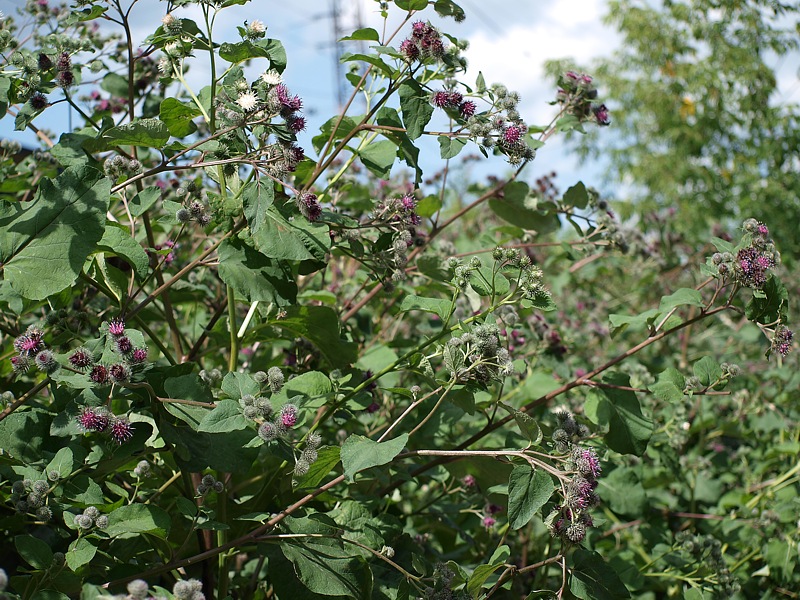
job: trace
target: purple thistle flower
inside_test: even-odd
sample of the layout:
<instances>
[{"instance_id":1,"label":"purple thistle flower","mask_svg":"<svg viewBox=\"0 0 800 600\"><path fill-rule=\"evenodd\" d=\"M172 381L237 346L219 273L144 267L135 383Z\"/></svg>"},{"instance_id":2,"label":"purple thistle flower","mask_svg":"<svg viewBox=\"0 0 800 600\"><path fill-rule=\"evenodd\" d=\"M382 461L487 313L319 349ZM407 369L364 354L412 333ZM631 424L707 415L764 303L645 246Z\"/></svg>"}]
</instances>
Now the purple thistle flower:
<instances>
[{"instance_id":1,"label":"purple thistle flower","mask_svg":"<svg viewBox=\"0 0 800 600\"><path fill-rule=\"evenodd\" d=\"M793 335L793 331L783 325L779 325L775 331L772 342L772 349L783 356L788 355L792 348Z\"/></svg>"},{"instance_id":2,"label":"purple thistle flower","mask_svg":"<svg viewBox=\"0 0 800 600\"><path fill-rule=\"evenodd\" d=\"M126 336L121 336L116 339L116 348L118 352L122 354L126 354L130 353L133 349L133 344L130 338Z\"/></svg>"},{"instance_id":3,"label":"purple thistle flower","mask_svg":"<svg viewBox=\"0 0 800 600\"><path fill-rule=\"evenodd\" d=\"M147 348L135 348L132 353L129 359L131 363L136 364L140 364L146 361L148 356Z\"/></svg>"},{"instance_id":4,"label":"purple thistle flower","mask_svg":"<svg viewBox=\"0 0 800 600\"><path fill-rule=\"evenodd\" d=\"M111 335L116 336L120 336L124 334L125 326L125 322L120 318L114 318L109 321L108 326L108 330Z\"/></svg>"},{"instance_id":5,"label":"purple thistle flower","mask_svg":"<svg viewBox=\"0 0 800 600\"><path fill-rule=\"evenodd\" d=\"M116 417L110 424L108 431L113 440L120 444L121 444L129 440L133 435L133 426L127 418L123 417Z\"/></svg>"},{"instance_id":6,"label":"purple thistle flower","mask_svg":"<svg viewBox=\"0 0 800 600\"><path fill-rule=\"evenodd\" d=\"M279 421L283 428L293 428L297 422L297 407L292 404L285 404L281 409L279 416Z\"/></svg>"},{"instance_id":7,"label":"purple thistle flower","mask_svg":"<svg viewBox=\"0 0 800 600\"><path fill-rule=\"evenodd\" d=\"M468 474L463 477L461 481L462 485L467 488L471 488L475 486L476 484L476 480L474 476L470 474Z\"/></svg>"},{"instance_id":8,"label":"purple thistle flower","mask_svg":"<svg viewBox=\"0 0 800 600\"><path fill-rule=\"evenodd\" d=\"M591 449L583 449L577 462L579 471L586 476L590 476L596 479L601 474L602 470L595 451Z\"/></svg>"},{"instance_id":9,"label":"purple thistle flower","mask_svg":"<svg viewBox=\"0 0 800 600\"><path fill-rule=\"evenodd\" d=\"M85 369L92 365L92 355L84 348L78 348L69 358L69 363L76 369Z\"/></svg>"},{"instance_id":10,"label":"purple thistle flower","mask_svg":"<svg viewBox=\"0 0 800 600\"><path fill-rule=\"evenodd\" d=\"M95 365L90 372L89 377L93 382L102 385L107 383L109 378L108 370L105 366L101 365Z\"/></svg>"},{"instance_id":11,"label":"purple thistle flower","mask_svg":"<svg viewBox=\"0 0 800 600\"><path fill-rule=\"evenodd\" d=\"M416 207L417 203L416 199L413 195L409 194L405 194L401 197L400 201L403 207L407 211L413 211Z\"/></svg>"},{"instance_id":12,"label":"purple thistle flower","mask_svg":"<svg viewBox=\"0 0 800 600\"><path fill-rule=\"evenodd\" d=\"M403 54L407 61L411 62L418 59L420 54L419 48L413 39L405 39L400 45L399 51Z\"/></svg>"},{"instance_id":13,"label":"purple thistle flower","mask_svg":"<svg viewBox=\"0 0 800 600\"><path fill-rule=\"evenodd\" d=\"M470 100L461 103L459 107L460 114L465 118L471 117L475 114L477 107L476 103Z\"/></svg>"},{"instance_id":14,"label":"purple thistle flower","mask_svg":"<svg viewBox=\"0 0 800 600\"><path fill-rule=\"evenodd\" d=\"M37 92L30 97L29 102L32 108L37 111L42 110L48 106L49 104L47 97L43 93Z\"/></svg>"},{"instance_id":15,"label":"purple thistle flower","mask_svg":"<svg viewBox=\"0 0 800 600\"><path fill-rule=\"evenodd\" d=\"M516 144L520 141L522 137L523 131L519 126L513 125L509 125L503 129L502 134L502 140L504 144L508 145L512 145Z\"/></svg>"},{"instance_id":16,"label":"purple thistle flower","mask_svg":"<svg viewBox=\"0 0 800 600\"><path fill-rule=\"evenodd\" d=\"M19 375L27 373L30 368L30 361L28 357L23 354L19 354L21 355L13 356L10 360L12 365L12 369L15 374Z\"/></svg>"},{"instance_id":17,"label":"purple thistle flower","mask_svg":"<svg viewBox=\"0 0 800 600\"><path fill-rule=\"evenodd\" d=\"M130 367L124 363L117 363L110 366L108 372L111 381L115 383L122 383L126 382L130 379L131 373Z\"/></svg>"},{"instance_id":18,"label":"purple thistle flower","mask_svg":"<svg viewBox=\"0 0 800 600\"><path fill-rule=\"evenodd\" d=\"M610 124L609 112L605 104L601 104L592 107L592 111L598 124L602 126L606 126Z\"/></svg>"},{"instance_id":19,"label":"purple thistle flower","mask_svg":"<svg viewBox=\"0 0 800 600\"><path fill-rule=\"evenodd\" d=\"M96 431L100 432L105 431L109 424L109 417L104 409L97 409L85 406L77 418L78 424L86 431Z\"/></svg>"},{"instance_id":20,"label":"purple thistle flower","mask_svg":"<svg viewBox=\"0 0 800 600\"><path fill-rule=\"evenodd\" d=\"M312 193L306 192L301 194L298 200L298 207L303 215L311 222L315 222L319 220L322 215L322 209L317 200L317 196Z\"/></svg>"},{"instance_id":21,"label":"purple thistle flower","mask_svg":"<svg viewBox=\"0 0 800 600\"><path fill-rule=\"evenodd\" d=\"M69 54L66 52L61 52L57 60L56 67L59 71L63 71L71 69L71 60Z\"/></svg>"},{"instance_id":22,"label":"purple thistle flower","mask_svg":"<svg viewBox=\"0 0 800 600\"><path fill-rule=\"evenodd\" d=\"M51 373L58 369L59 365L53 353L48 350L42 350L36 355L35 360L36 366L42 371L46 373Z\"/></svg>"},{"instance_id":23,"label":"purple thistle flower","mask_svg":"<svg viewBox=\"0 0 800 600\"><path fill-rule=\"evenodd\" d=\"M301 116L290 116L287 120L287 124L290 130L296 133L305 130L306 126L306 119Z\"/></svg>"},{"instance_id":24,"label":"purple thistle flower","mask_svg":"<svg viewBox=\"0 0 800 600\"><path fill-rule=\"evenodd\" d=\"M482 520L482 522L483 526L487 529L491 529L496 523L496 519L490 516L484 516Z\"/></svg>"},{"instance_id":25,"label":"purple thistle flower","mask_svg":"<svg viewBox=\"0 0 800 600\"><path fill-rule=\"evenodd\" d=\"M761 236L766 237L769 235L769 230L767 226L763 223L759 223L757 226L756 230L757 234Z\"/></svg>"}]
</instances>

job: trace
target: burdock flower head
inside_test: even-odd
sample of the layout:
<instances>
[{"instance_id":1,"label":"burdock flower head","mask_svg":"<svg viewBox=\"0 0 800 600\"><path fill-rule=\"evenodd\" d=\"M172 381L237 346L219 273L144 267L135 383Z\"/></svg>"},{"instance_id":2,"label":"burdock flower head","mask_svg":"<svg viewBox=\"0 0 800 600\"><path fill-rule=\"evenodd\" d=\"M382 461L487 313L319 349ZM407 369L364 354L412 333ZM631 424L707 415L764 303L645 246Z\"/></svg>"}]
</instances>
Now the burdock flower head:
<instances>
[{"instance_id":1,"label":"burdock flower head","mask_svg":"<svg viewBox=\"0 0 800 600\"><path fill-rule=\"evenodd\" d=\"M771 351L777 352L783 356L785 356L792 350L793 331L784 325L778 325L773 336L771 344Z\"/></svg>"}]
</instances>

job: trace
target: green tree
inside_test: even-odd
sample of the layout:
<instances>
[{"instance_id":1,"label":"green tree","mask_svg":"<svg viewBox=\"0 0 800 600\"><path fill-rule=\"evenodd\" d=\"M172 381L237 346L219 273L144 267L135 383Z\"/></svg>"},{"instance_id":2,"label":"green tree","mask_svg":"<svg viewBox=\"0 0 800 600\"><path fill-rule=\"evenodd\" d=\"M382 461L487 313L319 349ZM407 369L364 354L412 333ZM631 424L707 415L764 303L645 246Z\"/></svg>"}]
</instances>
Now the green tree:
<instances>
[{"instance_id":1,"label":"green tree","mask_svg":"<svg viewBox=\"0 0 800 600\"><path fill-rule=\"evenodd\" d=\"M587 143L581 138L581 154L602 159L612 180L632 183L630 210L646 213L665 206L678 209L684 230L706 235L711 224L752 214L773 224L773 234L781 239L786 253L800 244L800 231L795 227L800 211L797 151L799 143L797 105L781 94L775 65L789 58L798 47L797 27L798 3L767 0L693 0L652 3L635 0L612 0L606 21L616 27L623 38L618 50L592 70L607 86L615 136L590 132Z\"/></svg>"}]
</instances>

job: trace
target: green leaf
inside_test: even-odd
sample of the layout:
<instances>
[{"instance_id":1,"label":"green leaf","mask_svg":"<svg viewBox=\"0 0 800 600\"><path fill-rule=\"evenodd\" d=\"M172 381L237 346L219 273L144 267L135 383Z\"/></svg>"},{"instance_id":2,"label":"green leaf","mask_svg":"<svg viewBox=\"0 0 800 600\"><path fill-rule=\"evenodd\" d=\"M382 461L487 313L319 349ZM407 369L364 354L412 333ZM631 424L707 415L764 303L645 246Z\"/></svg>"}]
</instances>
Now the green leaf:
<instances>
[{"instance_id":1,"label":"green leaf","mask_svg":"<svg viewBox=\"0 0 800 600\"><path fill-rule=\"evenodd\" d=\"M506 185L502 193L502 197L495 197L489 200L489 207L495 214L511 224L527 230L535 230L540 234L549 233L557 230L560 226L560 222L556 214L537 210L530 208L526 204L529 194L529 186L523 182L515 181Z\"/></svg>"},{"instance_id":2,"label":"green leaf","mask_svg":"<svg viewBox=\"0 0 800 600\"><path fill-rule=\"evenodd\" d=\"M417 215L424 218L431 217L439 211L442 207L442 202L439 196L429 195L418 202L416 209Z\"/></svg>"},{"instance_id":3,"label":"green leaf","mask_svg":"<svg viewBox=\"0 0 800 600\"><path fill-rule=\"evenodd\" d=\"M395 0L395 4L400 8L404 10L413 11L424 10L428 4L428 0Z\"/></svg>"},{"instance_id":4,"label":"green leaf","mask_svg":"<svg viewBox=\"0 0 800 600\"><path fill-rule=\"evenodd\" d=\"M40 539L29 535L18 535L14 539L16 549L19 556L34 568L40 570L45 570L51 568L53 561L53 552L48 544Z\"/></svg>"},{"instance_id":5,"label":"green leaf","mask_svg":"<svg viewBox=\"0 0 800 600\"><path fill-rule=\"evenodd\" d=\"M273 205L274 199L273 182L263 183L259 182L247 185L242 195L245 216L249 225L254 245L261 253L270 258L281 260L312 260L323 261L331 245L327 225L309 223L305 218L297 216L291 221Z\"/></svg>"},{"instance_id":6,"label":"green leaf","mask_svg":"<svg viewBox=\"0 0 800 600\"><path fill-rule=\"evenodd\" d=\"M258 396L260 393L260 386L250 375L236 371L231 371L226 374L222 382L221 387L222 391L231 399L238 400L246 395Z\"/></svg>"},{"instance_id":7,"label":"green leaf","mask_svg":"<svg viewBox=\"0 0 800 600\"><path fill-rule=\"evenodd\" d=\"M139 217L152 207L161 197L162 192L160 188L156 186L149 186L134 196L129 203L129 208L132 216Z\"/></svg>"},{"instance_id":8,"label":"green leaf","mask_svg":"<svg viewBox=\"0 0 800 600\"><path fill-rule=\"evenodd\" d=\"M589 199L589 195L583 182L579 182L567 189L563 197L563 203L582 209L586 207Z\"/></svg>"},{"instance_id":9,"label":"green leaf","mask_svg":"<svg viewBox=\"0 0 800 600\"><path fill-rule=\"evenodd\" d=\"M487 564L480 565L476 567L469 579L466 586L467 591L473 599L479 598L482 590L487 580L492 573L503 567L510 556L510 548L506 545L502 545L498 547L490 558Z\"/></svg>"},{"instance_id":10,"label":"green leaf","mask_svg":"<svg viewBox=\"0 0 800 600\"><path fill-rule=\"evenodd\" d=\"M168 513L156 506L141 504L131 504L116 509L109 514L109 523L104 532L111 537L132 533L148 533L164 539L168 536L171 526L171 519Z\"/></svg>"},{"instance_id":11,"label":"green leaf","mask_svg":"<svg viewBox=\"0 0 800 600\"><path fill-rule=\"evenodd\" d=\"M28 299L41 300L71 286L80 274L85 261L103 235L105 219L110 193L111 182L95 169L83 166L66 168L55 180L44 179L40 184L35 199L29 204L15 204L0 220L0 260L6 279L19 294Z\"/></svg>"},{"instance_id":12,"label":"green leaf","mask_svg":"<svg viewBox=\"0 0 800 600\"><path fill-rule=\"evenodd\" d=\"M316 489L319 485L333 470L340 459L340 447L336 446L329 446L321 448L318 452L318 457L310 466L308 471L304 476L295 477L294 486L294 490L299 490Z\"/></svg>"},{"instance_id":13,"label":"green leaf","mask_svg":"<svg viewBox=\"0 0 800 600\"><path fill-rule=\"evenodd\" d=\"M47 474L53 471L57 472L62 480L68 477L82 464L88 452L81 446L67 447L60 449L45 468L43 473Z\"/></svg>"},{"instance_id":14,"label":"green leaf","mask_svg":"<svg viewBox=\"0 0 800 600\"><path fill-rule=\"evenodd\" d=\"M582 548L577 548L572 556L573 564L571 571L570 588L573 594L582 600L613 600L630 598L630 594L616 572L606 563L601 555L596 552L586 550Z\"/></svg>"},{"instance_id":15,"label":"green leaf","mask_svg":"<svg viewBox=\"0 0 800 600\"><path fill-rule=\"evenodd\" d=\"M341 458L345 475L353 482L355 474L372 467L388 464L402 451L408 439L408 434L404 433L396 438L385 442L376 442L363 436L354 434L347 438L341 448Z\"/></svg>"},{"instance_id":16,"label":"green leaf","mask_svg":"<svg viewBox=\"0 0 800 600\"><path fill-rule=\"evenodd\" d=\"M498 404L512 415L522 435L528 438L532 445L539 445L543 436L541 429L535 419L525 412L519 410L502 402Z\"/></svg>"},{"instance_id":17,"label":"green leaf","mask_svg":"<svg viewBox=\"0 0 800 600\"><path fill-rule=\"evenodd\" d=\"M440 155L442 159L449 159L457 156L466 145L466 140L457 137L445 136L441 135L437 137L440 148Z\"/></svg>"},{"instance_id":18,"label":"green leaf","mask_svg":"<svg viewBox=\"0 0 800 600\"><path fill-rule=\"evenodd\" d=\"M470 274L469 283L473 290L482 296L504 296L510 291L510 284L507 278L500 272L494 272L490 267L480 267Z\"/></svg>"},{"instance_id":19,"label":"green leaf","mask_svg":"<svg viewBox=\"0 0 800 600\"><path fill-rule=\"evenodd\" d=\"M546 472L540 469L535 470L529 465L517 465L511 472L508 485L508 508L509 526L513 529L519 529L527 524L549 499L555 489L552 479Z\"/></svg>"},{"instance_id":20,"label":"green leaf","mask_svg":"<svg viewBox=\"0 0 800 600\"><path fill-rule=\"evenodd\" d=\"M270 52L265 48L246 40L235 43L223 43L219 48L218 54L222 59L234 64L237 64L253 58L270 58Z\"/></svg>"},{"instance_id":21,"label":"green leaf","mask_svg":"<svg viewBox=\"0 0 800 600\"><path fill-rule=\"evenodd\" d=\"M762 289L763 297L759 297L754 294L745 307L745 314L749 320L763 324L772 323L780 319L785 322L788 304L788 291L780 279L773 275L766 282Z\"/></svg>"},{"instance_id":22,"label":"green leaf","mask_svg":"<svg viewBox=\"0 0 800 600\"><path fill-rule=\"evenodd\" d=\"M629 327L633 331L640 330L652 326L662 313L657 309L650 309L637 315L632 316L617 314L610 314L609 319L612 329L612 337L617 335Z\"/></svg>"},{"instance_id":23,"label":"green leaf","mask_svg":"<svg viewBox=\"0 0 800 600\"><path fill-rule=\"evenodd\" d=\"M82 566L91 562L97 552L97 548L86 538L80 538L70 543L69 550L66 554L66 561L67 565L71 570L76 571Z\"/></svg>"},{"instance_id":24,"label":"green leaf","mask_svg":"<svg viewBox=\"0 0 800 600\"><path fill-rule=\"evenodd\" d=\"M98 249L105 250L125 259L134 269L138 277L142 279L147 276L149 269L149 259L145 251L140 244L132 238L125 227L115 224L106 224L103 236L98 243Z\"/></svg>"},{"instance_id":25,"label":"green leaf","mask_svg":"<svg viewBox=\"0 0 800 600\"><path fill-rule=\"evenodd\" d=\"M653 432L653 422L642 414L640 405L636 394L630 390L611 388L601 388L603 395L608 399L609 419L609 431L604 438L609 448L622 454L632 454L638 456L642 456L646 450L648 442ZM615 386L630 387L630 381L628 376L620 373L612 373L603 378L604 382Z\"/></svg>"},{"instance_id":26,"label":"green leaf","mask_svg":"<svg viewBox=\"0 0 800 600\"><path fill-rule=\"evenodd\" d=\"M697 290L689 288L680 288L671 295L662 297L659 307L660 311L665 313L676 307L686 305L703 307L704 304L701 293Z\"/></svg>"},{"instance_id":27,"label":"green leaf","mask_svg":"<svg viewBox=\"0 0 800 600\"><path fill-rule=\"evenodd\" d=\"M35 463L41 460L42 452L45 441L49 436L50 420L47 414L38 410L30 410L28 411L16 411L10 414L0 422L0 447L9 455L20 462Z\"/></svg>"},{"instance_id":28,"label":"green leaf","mask_svg":"<svg viewBox=\"0 0 800 600\"><path fill-rule=\"evenodd\" d=\"M413 310L419 310L436 314L443 322L446 322L453 304L450 300L433 298L426 298L409 294L404 297L399 308L400 312L405 312Z\"/></svg>"},{"instance_id":29,"label":"green leaf","mask_svg":"<svg viewBox=\"0 0 800 600\"><path fill-rule=\"evenodd\" d=\"M375 29L371 28L362 28L358 29L351 34L340 39L340 41L349 41L353 40L368 41L373 41L378 42L380 38L378 33Z\"/></svg>"},{"instance_id":30,"label":"green leaf","mask_svg":"<svg viewBox=\"0 0 800 600\"><path fill-rule=\"evenodd\" d=\"M637 472L634 468L621 466L616 468L609 474L605 474L599 479L600 495L605 503L616 513L634 518L640 515L646 510L647 502L647 497Z\"/></svg>"},{"instance_id":31,"label":"green leaf","mask_svg":"<svg viewBox=\"0 0 800 600\"><path fill-rule=\"evenodd\" d=\"M242 413L239 403L235 400L221 400L216 403L216 407L205 415L198 427L198 432L215 433L223 433L245 429L249 423Z\"/></svg>"},{"instance_id":32,"label":"green leaf","mask_svg":"<svg viewBox=\"0 0 800 600\"><path fill-rule=\"evenodd\" d=\"M161 148L166 145L170 137L170 133L165 123L155 118L143 118L134 122L111 128L103 133L102 140L106 143L108 148L116 146L135 146L157 148Z\"/></svg>"},{"instance_id":33,"label":"green leaf","mask_svg":"<svg viewBox=\"0 0 800 600\"><path fill-rule=\"evenodd\" d=\"M292 271L287 263L269 258L239 239L224 240L218 249L219 261L218 273L221 279L238 293L249 301L271 302L280 307L296 304L297 288Z\"/></svg>"},{"instance_id":34,"label":"green leaf","mask_svg":"<svg viewBox=\"0 0 800 600\"><path fill-rule=\"evenodd\" d=\"M372 577L368 564L359 556L354 556L344 549L335 544L332 540L309 538L308 541L292 542L280 545L281 552L293 565L298 579L312 592L326 596L341 596L361 600L371 599Z\"/></svg>"},{"instance_id":35,"label":"green leaf","mask_svg":"<svg viewBox=\"0 0 800 600\"><path fill-rule=\"evenodd\" d=\"M290 332L296 336L302 336L318 348L326 360L335 368L344 368L357 360L357 347L355 343L342 340L339 331L339 318L335 311L329 307L315 306L295 306L288 309L284 317L270 321L271 325Z\"/></svg>"},{"instance_id":36,"label":"green leaf","mask_svg":"<svg viewBox=\"0 0 800 600\"><path fill-rule=\"evenodd\" d=\"M427 94L416 81L410 80L402 83L399 89L400 104L402 117L408 137L412 140L419 138L424 131L425 126L429 123L433 113L433 108L430 103Z\"/></svg>"},{"instance_id":37,"label":"green leaf","mask_svg":"<svg viewBox=\"0 0 800 600\"><path fill-rule=\"evenodd\" d=\"M706 356L694 363L693 368L694 375L699 379L701 384L705 386L709 386L717 382L722 375L722 370L717 362L710 357Z\"/></svg>"},{"instance_id":38,"label":"green leaf","mask_svg":"<svg viewBox=\"0 0 800 600\"><path fill-rule=\"evenodd\" d=\"M354 53L344 53L341 57L340 62L365 62L375 67L386 77L392 77L395 72L393 68L380 58L374 54Z\"/></svg>"},{"instance_id":39,"label":"green leaf","mask_svg":"<svg viewBox=\"0 0 800 600\"><path fill-rule=\"evenodd\" d=\"M200 110L195 106L190 104L181 102L174 98L167 98L161 102L159 110L159 116L166 126L170 135L179 138L185 137L193 133L197 130L197 126L192 120L202 114Z\"/></svg>"},{"instance_id":40,"label":"green leaf","mask_svg":"<svg viewBox=\"0 0 800 600\"><path fill-rule=\"evenodd\" d=\"M389 140L382 140L377 142L373 142L358 151L358 155L365 167L376 176L382 179L388 179L390 175L392 167L397 157L397 145L393 142Z\"/></svg>"}]
</instances>

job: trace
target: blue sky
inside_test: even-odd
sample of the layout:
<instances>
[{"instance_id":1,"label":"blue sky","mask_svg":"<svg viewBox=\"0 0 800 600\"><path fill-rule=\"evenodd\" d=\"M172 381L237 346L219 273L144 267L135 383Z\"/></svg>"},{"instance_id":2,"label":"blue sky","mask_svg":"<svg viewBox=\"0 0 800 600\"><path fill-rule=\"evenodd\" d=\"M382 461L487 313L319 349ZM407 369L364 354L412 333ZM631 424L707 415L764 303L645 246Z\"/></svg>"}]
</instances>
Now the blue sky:
<instances>
[{"instance_id":1,"label":"blue sky","mask_svg":"<svg viewBox=\"0 0 800 600\"><path fill-rule=\"evenodd\" d=\"M439 20L433 11L429 11L431 20L450 33L471 41L467 54L471 68L464 80L472 84L480 70L488 83L499 82L522 94L520 112L528 124L547 123L555 108L546 103L554 96L553 82L543 77L542 66L545 60L572 56L581 64L611 51L616 44L616 33L600 24L605 2L598 0L525 2L518 0L501 0L489 3L479 0L461 0L468 17L463 24ZM332 11L333 0L294 0L290 2L257 1L227 9L219 16L217 29L220 37L234 42L239 37L234 28L247 20L260 19L268 26L267 35L281 40L287 49L289 64L284 77L291 90L303 98L309 123L309 129L301 135L300 144L309 149L312 132L336 111ZM557 170L563 190L580 177L570 175L578 168L559 140L555 139L541 150L530 174L535 175ZM372 0L339 0L340 22L344 28L355 28L357 22L381 30L382 24L377 3ZM132 13L135 37L140 41L157 26L167 4L156 0L139 0ZM62 105L50 110L41 125L56 130L67 122L67 108ZM32 134L13 131L13 119L6 117L0 121L0 137L9 137L32 143ZM197 90L207 84L208 71L204 62L199 62L190 72L189 81ZM502 173L507 169L501 157L493 157L479 171ZM0 0L0 10L11 15L25 0ZM200 13L196 6L177 10L176 15L197 19ZM265 67L256 62L247 74L254 79ZM434 142L430 171L436 170L437 147ZM390 22L398 22L402 12L394 8Z\"/></svg>"}]
</instances>

